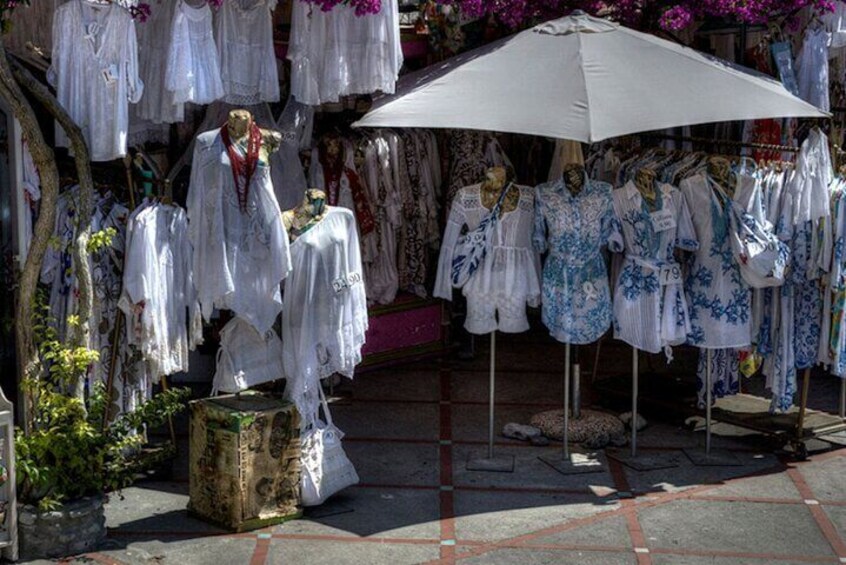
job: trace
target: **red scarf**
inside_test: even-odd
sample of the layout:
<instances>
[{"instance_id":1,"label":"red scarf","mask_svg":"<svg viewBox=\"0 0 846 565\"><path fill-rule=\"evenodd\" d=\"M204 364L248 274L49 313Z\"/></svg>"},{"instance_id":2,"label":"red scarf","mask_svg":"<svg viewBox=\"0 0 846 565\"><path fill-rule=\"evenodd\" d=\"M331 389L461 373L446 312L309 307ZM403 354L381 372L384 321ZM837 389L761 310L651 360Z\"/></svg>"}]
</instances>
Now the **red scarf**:
<instances>
[{"instance_id":1,"label":"red scarf","mask_svg":"<svg viewBox=\"0 0 846 565\"><path fill-rule=\"evenodd\" d=\"M325 145L321 145L319 149L320 160L322 165L328 202L329 206L336 206L340 195L342 178L345 174L349 182L355 209L355 213L360 235L366 235L374 231L376 227L374 218L366 191L359 177L355 171L343 165L343 152L335 158L334 162L330 162Z\"/></svg>"},{"instance_id":2,"label":"red scarf","mask_svg":"<svg viewBox=\"0 0 846 565\"><path fill-rule=\"evenodd\" d=\"M225 123L221 129L221 136L229 157L240 208L242 212L246 213L247 203L251 181L257 168L262 140L261 129L253 122L250 127L246 155L242 156L231 139L228 127Z\"/></svg>"}]
</instances>

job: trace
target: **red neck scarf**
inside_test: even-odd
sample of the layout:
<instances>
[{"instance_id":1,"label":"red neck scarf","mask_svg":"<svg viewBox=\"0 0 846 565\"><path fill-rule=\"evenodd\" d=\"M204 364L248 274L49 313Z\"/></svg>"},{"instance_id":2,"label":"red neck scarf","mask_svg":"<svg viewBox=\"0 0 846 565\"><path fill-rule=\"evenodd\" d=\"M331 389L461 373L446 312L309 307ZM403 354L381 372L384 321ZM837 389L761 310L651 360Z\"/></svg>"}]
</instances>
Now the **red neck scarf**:
<instances>
[{"instance_id":1,"label":"red neck scarf","mask_svg":"<svg viewBox=\"0 0 846 565\"><path fill-rule=\"evenodd\" d=\"M228 127L225 123L221 129L221 136L229 157L240 208L246 214L250 185L258 164L262 138L261 130L253 121L249 128L246 156L242 156L231 139Z\"/></svg>"}]
</instances>

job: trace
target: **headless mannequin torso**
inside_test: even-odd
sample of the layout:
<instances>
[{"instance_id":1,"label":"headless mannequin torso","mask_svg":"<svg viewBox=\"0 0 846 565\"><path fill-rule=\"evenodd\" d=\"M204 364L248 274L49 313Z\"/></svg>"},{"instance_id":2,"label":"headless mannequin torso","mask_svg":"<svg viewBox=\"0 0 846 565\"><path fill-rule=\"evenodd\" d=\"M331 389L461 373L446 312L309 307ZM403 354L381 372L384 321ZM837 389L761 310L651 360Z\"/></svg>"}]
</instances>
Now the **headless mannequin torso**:
<instances>
[{"instance_id":1,"label":"headless mannequin torso","mask_svg":"<svg viewBox=\"0 0 846 565\"><path fill-rule=\"evenodd\" d=\"M254 118L248 110L242 109L237 109L230 112L226 124L231 141L246 151L248 143L250 130L254 122ZM282 141L282 137L280 133L269 130L261 129L261 146L259 152L259 162L263 165L268 166L270 159L270 155L279 149Z\"/></svg>"},{"instance_id":2,"label":"headless mannequin torso","mask_svg":"<svg viewBox=\"0 0 846 565\"><path fill-rule=\"evenodd\" d=\"M655 210L657 195L655 186L657 178L656 172L648 168L640 168L635 177L635 185L650 210Z\"/></svg>"},{"instance_id":3,"label":"headless mannequin torso","mask_svg":"<svg viewBox=\"0 0 846 565\"><path fill-rule=\"evenodd\" d=\"M295 208L282 213L282 217L283 223L291 241L293 241L300 236L319 223L323 218L327 212L326 195L322 190L316 189L309 189L304 193L304 198L301 204Z\"/></svg>"},{"instance_id":4,"label":"headless mannequin torso","mask_svg":"<svg viewBox=\"0 0 846 565\"><path fill-rule=\"evenodd\" d=\"M480 195L482 204L486 209L491 210L496 204L506 184L506 171L504 167L492 167L487 171L485 180L480 187ZM500 209L500 215L516 210L519 202L520 194L519 189L512 185L509 189L504 199Z\"/></svg>"},{"instance_id":5,"label":"headless mannequin torso","mask_svg":"<svg viewBox=\"0 0 846 565\"><path fill-rule=\"evenodd\" d=\"M562 173L565 186L572 196L576 196L581 192L584 187L585 175L585 168L581 165L576 163L572 163L564 166Z\"/></svg>"}]
</instances>

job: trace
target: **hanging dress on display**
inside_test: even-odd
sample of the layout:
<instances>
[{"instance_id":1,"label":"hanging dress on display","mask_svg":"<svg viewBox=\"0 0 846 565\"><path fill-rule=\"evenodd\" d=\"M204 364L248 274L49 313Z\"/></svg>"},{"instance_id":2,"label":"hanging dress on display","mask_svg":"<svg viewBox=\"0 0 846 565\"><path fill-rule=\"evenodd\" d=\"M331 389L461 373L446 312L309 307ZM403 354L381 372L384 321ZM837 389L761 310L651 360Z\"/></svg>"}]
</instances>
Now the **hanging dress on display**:
<instances>
[{"instance_id":1,"label":"hanging dress on display","mask_svg":"<svg viewBox=\"0 0 846 565\"><path fill-rule=\"evenodd\" d=\"M520 333L530 329L525 306L539 307L541 293L539 256L533 248L532 240L534 220L534 192L532 188L513 185L511 189L520 191L516 210L503 212L487 242L488 250L478 269L463 287L462 291L467 300L467 313L465 324L467 331L474 334L486 334L496 330L507 333ZM461 189L453 202L442 245L434 293L435 297L452 300L452 272L455 246L464 228L470 231L477 229L484 218L492 212L482 204L481 183Z\"/></svg>"},{"instance_id":2,"label":"hanging dress on display","mask_svg":"<svg viewBox=\"0 0 846 565\"><path fill-rule=\"evenodd\" d=\"M615 212L620 221L625 242L625 258L615 286L614 307L614 336L638 349L656 354L663 349L669 353L669 347L684 343L691 329L687 301L684 294L682 271L674 256L674 250L696 251L699 246L687 204L681 192L667 183L656 186L655 209L651 209L632 181L613 192Z\"/></svg>"},{"instance_id":3,"label":"hanging dress on display","mask_svg":"<svg viewBox=\"0 0 846 565\"><path fill-rule=\"evenodd\" d=\"M272 186L269 166L258 161L250 184L240 191L236 187L231 160L220 129L200 134L196 139L187 201L190 224L190 240L194 250L193 271L202 311L206 320L210 319L213 309L229 309L263 333L269 329L282 309L280 283L290 273L291 265L288 238L281 220L281 214ZM233 149L243 156L243 149L233 143Z\"/></svg>"},{"instance_id":4,"label":"hanging dress on display","mask_svg":"<svg viewBox=\"0 0 846 565\"><path fill-rule=\"evenodd\" d=\"M283 360L287 383L285 394L297 407L305 423L318 413L320 380L337 373L352 379L355 368L361 361L361 352L368 326L368 315L359 242L354 216L348 209L328 207L326 214L319 222L294 240L290 245L293 268L285 283L284 294L285 305L282 318Z\"/></svg>"},{"instance_id":5,"label":"hanging dress on display","mask_svg":"<svg viewBox=\"0 0 846 565\"><path fill-rule=\"evenodd\" d=\"M262 102L279 102L280 92L277 64L273 38L273 14L278 0L227 0L222 3L216 16L216 38L221 67L221 76L225 92L224 101L236 105L253 105Z\"/></svg>"},{"instance_id":6,"label":"hanging dress on display","mask_svg":"<svg viewBox=\"0 0 846 565\"><path fill-rule=\"evenodd\" d=\"M621 252L624 247L620 226L613 209L611 185L586 179L581 191L573 196L562 179L536 187L534 243L536 250L541 253L550 252L543 267L542 312L543 321L555 339L564 343L585 344L594 342L606 332L612 322L612 304L608 278L608 270L602 249L607 246L612 252Z\"/></svg>"},{"instance_id":7,"label":"hanging dress on display","mask_svg":"<svg viewBox=\"0 0 846 565\"><path fill-rule=\"evenodd\" d=\"M796 64L799 89L799 96L806 101L826 112L830 111L829 76L829 44L832 36L822 27L815 28L809 27L806 31L802 48L797 58Z\"/></svg>"},{"instance_id":8,"label":"hanging dress on display","mask_svg":"<svg viewBox=\"0 0 846 565\"><path fill-rule=\"evenodd\" d=\"M204 3L201 7L193 7L183 0L178 0L172 22L171 41L168 53L165 86L177 102L184 103L189 102L200 105L208 104L223 97L225 93L221 77L220 62L213 34L213 15L209 5Z\"/></svg>"},{"instance_id":9,"label":"hanging dress on display","mask_svg":"<svg viewBox=\"0 0 846 565\"><path fill-rule=\"evenodd\" d=\"M71 0L55 10L52 63L47 75L49 83L55 87L58 101L82 131L88 144L91 161L109 161L126 156L129 124L129 104L139 102L145 87L139 75L137 35L134 22L127 9L114 4L105 5L84 0ZM56 145L68 148L69 142L62 128L56 125Z\"/></svg>"}]
</instances>

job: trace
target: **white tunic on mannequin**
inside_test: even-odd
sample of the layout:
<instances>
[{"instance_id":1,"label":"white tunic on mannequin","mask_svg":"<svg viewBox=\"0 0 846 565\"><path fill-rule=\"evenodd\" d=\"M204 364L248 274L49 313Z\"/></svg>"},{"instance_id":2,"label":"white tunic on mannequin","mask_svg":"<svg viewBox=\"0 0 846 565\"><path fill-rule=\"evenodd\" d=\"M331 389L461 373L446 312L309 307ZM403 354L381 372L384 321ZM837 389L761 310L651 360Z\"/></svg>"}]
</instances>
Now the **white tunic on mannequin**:
<instances>
[{"instance_id":1,"label":"white tunic on mannequin","mask_svg":"<svg viewBox=\"0 0 846 565\"><path fill-rule=\"evenodd\" d=\"M194 250L194 276L204 317L208 320L214 308L229 309L263 333L271 327L282 308L280 285L291 269L288 238L281 220L281 214L270 179L269 167L259 163L250 184L245 213L240 209L230 160L218 129L198 135L195 145L188 199L191 240Z\"/></svg>"},{"instance_id":2,"label":"white tunic on mannequin","mask_svg":"<svg viewBox=\"0 0 846 565\"><path fill-rule=\"evenodd\" d=\"M117 5L93 4L85 0L72 0L57 9L54 19L52 63L47 75L49 83L56 87L58 101L80 127L87 141L92 161L109 161L126 155L129 120L129 103L138 103L145 87L139 76L137 40L134 21L127 10ZM56 140L57 146L68 147L68 141L61 128L57 126Z\"/></svg>"},{"instance_id":3,"label":"white tunic on mannequin","mask_svg":"<svg viewBox=\"0 0 846 565\"><path fill-rule=\"evenodd\" d=\"M273 23L272 12L276 8L277 0L226 0L222 4L216 16L216 36L221 66L221 75L225 92L224 100L230 104L246 105L257 104L261 102L276 102L280 100L279 80L273 38Z\"/></svg>"},{"instance_id":4,"label":"white tunic on mannequin","mask_svg":"<svg viewBox=\"0 0 846 565\"><path fill-rule=\"evenodd\" d=\"M188 102L205 105L224 97L224 89L221 77L220 62L214 38L212 22L212 12L207 3L199 7L193 7L183 0L179 0L172 20L172 36L167 58L166 88L171 91L178 102Z\"/></svg>"},{"instance_id":5,"label":"white tunic on mannequin","mask_svg":"<svg viewBox=\"0 0 846 565\"><path fill-rule=\"evenodd\" d=\"M305 423L316 414L319 403L318 389L320 380L337 372L351 379L356 366L361 360L361 351L368 326L368 315L357 230L353 213L343 208L328 207L325 217L291 243L292 273L285 283L284 296L285 305L282 318L283 358L287 383L285 395L296 404Z\"/></svg>"}]
</instances>

